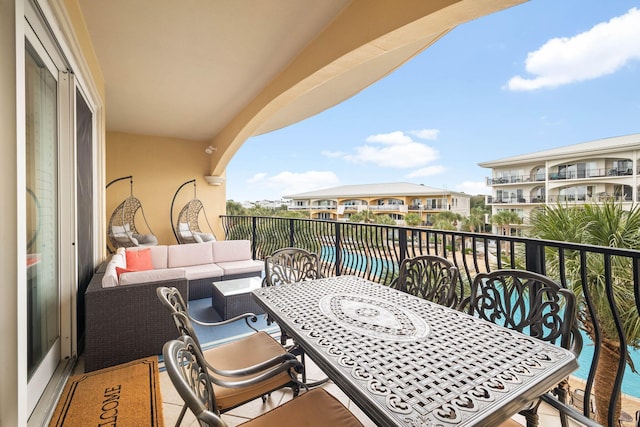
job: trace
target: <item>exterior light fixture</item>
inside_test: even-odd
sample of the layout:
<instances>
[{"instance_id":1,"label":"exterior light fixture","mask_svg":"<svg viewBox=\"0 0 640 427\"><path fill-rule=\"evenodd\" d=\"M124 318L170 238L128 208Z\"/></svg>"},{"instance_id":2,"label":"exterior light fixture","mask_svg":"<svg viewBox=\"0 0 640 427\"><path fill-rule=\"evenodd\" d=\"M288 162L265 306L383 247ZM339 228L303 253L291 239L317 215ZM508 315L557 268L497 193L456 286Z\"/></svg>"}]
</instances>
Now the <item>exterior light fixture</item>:
<instances>
[{"instance_id":1,"label":"exterior light fixture","mask_svg":"<svg viewBox=\"0 0 640 427\"><path fill-rule=\"evenodd\" d=\"M217 147L215 147L210 145L205 149L205 153L209 155L213 154L214 151L217 151Z\"/></svg>"}]
</instances>

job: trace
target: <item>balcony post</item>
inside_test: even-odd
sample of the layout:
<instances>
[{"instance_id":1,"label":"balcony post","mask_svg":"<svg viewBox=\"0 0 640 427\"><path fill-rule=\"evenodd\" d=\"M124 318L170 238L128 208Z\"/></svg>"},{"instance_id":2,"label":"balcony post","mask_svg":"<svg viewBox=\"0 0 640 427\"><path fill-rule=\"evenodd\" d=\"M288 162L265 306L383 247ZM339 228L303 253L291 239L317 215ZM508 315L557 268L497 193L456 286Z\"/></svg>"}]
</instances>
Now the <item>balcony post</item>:
<instances>
[{"instance_id":1,"label":"balcony post","mask_svg":"<svg viewBox=\"0 0 640 427\"><path fill-rule=\"evenodd\" d=\"M541 274L545 274L544 267L545 263L545 259L544 246L542 245L527 241L525 244L525 253L526 269L529 271Z\"/></svg>"},{"instance_id":2,"label":"balcony post","mask_svg":"<svg viewBox=\"0 0 640 427\"><path fill-rule=\"evenodd\" d=\"M257 246L257 217L253 215L252 220L252 259L256 260Z\"/></svg>"},{"instance_id":3,"label":"balcony post","mask_svg":"<svg viewBox=\"0 0 640 427\"><path fill-rule=\"evenodd\" d=\"M401 228L399 228L398 245L399 243L399 261L398 259L399 264L401 264L407 256L408 245L407 242L407 234L409 230Z\"/></svg>"},{"instance_id":4,"label":"balcony post","mask_svg":"<svg viewBox=\"0 0 640 427\"><path fill-rule=\"evenodd\" d=\"M341 273L341 224L336 221L335 228L335 275L340 277Z\"/></svg>"},{"instance_id":5,"label":"balcony post","mask_svg":"<svg viewBox=\"0 0 640 427\"><path fill-rule=\"evenodd\" d=\"M295 247L295 232L294 221L293 219L289 219L289 246L291 247Z\"/></svg>"}]
</instances>

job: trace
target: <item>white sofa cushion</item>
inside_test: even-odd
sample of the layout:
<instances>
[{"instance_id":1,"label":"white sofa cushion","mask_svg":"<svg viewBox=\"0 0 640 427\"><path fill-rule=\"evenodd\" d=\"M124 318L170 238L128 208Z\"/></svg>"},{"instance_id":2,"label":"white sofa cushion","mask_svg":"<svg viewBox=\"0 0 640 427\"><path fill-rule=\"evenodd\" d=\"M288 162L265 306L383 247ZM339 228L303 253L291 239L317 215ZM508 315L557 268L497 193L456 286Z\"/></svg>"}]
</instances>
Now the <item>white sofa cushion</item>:
<instances>
[{"instance_id":1,"label":"white sofa cushion","mask_svg":"<svg viewBox=\"0 0 640 427\"><path fill-rule=\"evenodd\" d=\"M182 267L205 264L209 264L213 262L213 256L211 243L192 243L194 244L173 245L168 247L168 268Z\"/></svg>"},{"instance_id":2,"label":"white sofa cushion","mask_svg":"<svg viewBox=\"0 0 640 427\"><path fill-rule=\"evenodd\" d=\"M180 268L176 268L174 269L167 269L151 270L127 272L120 275L120 286L131 284L134 284L150 282L155 282L169 280L182 279L186 277L185 269Z\"/></svg>"},{"instance_id":3,"label":"white sofa cushion","mask_svg":"<svg viewBox=\"0 0 640 427\"><path fill-rule=\"evenodd\" d=\"M260 261L252 260L244 260L240 261L236 261L226 262L217 263L218 266L222 268L225 276L232 275L248 273L261 272L264 268L264 262Z\"/></svg>"},{"instance_id":4,"label":"white sofa cushion","mask_svg":"<svg viewBox=\"0 0 640 427\"><path fill-rule=\"evenodd\" d=\"M168 267L168 246L164 245L157 245L159 246L141 247L132 247L125 249L128 251L133 251L146 249L150 249L153 267L155 269L164 269Z\"/></svg>"},{"instance_id":5,"label":"white sofa cushion","mask_svg":"<svg viewBox=\"0 0 640 427\"><path fill-rule=\"evenodd\" d=\"M185 273L185 277L189 280L193 280L209 278L215 278L222 277L224 273L223 269L217 265L212 263L213 264L208 264L198 265L183 267Z\"/></svg>"},{"instance_id":6,"label":"white sofa cushion","mask_svg":"<svg viewBox=\"0 0 640 427\"><path fill-rule=\"evenodd\" d=\"M252 259L251 244L249 240L223 240L221 241L215 241L210 243L213 248L213 262L220 263L233 261L250 260Z\"/></svg>"}]
</instances>

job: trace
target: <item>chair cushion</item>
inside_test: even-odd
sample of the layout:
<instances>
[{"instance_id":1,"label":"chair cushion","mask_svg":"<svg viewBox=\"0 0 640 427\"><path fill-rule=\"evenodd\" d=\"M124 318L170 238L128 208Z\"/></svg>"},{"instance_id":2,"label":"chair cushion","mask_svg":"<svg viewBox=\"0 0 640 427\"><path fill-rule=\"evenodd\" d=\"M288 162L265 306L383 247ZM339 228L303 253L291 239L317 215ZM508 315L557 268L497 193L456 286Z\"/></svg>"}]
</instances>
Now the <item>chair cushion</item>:
<instances>
[{"instance_id":1,"label":"chair cushion","mask_svg":"<svg viewBox=\"0 0 640 427\"><path fill-rule=\"evenodd\" d=\"M217 369L239 369L259 363L286 352L286 350L268 334L264 331L260 331L242 339L203 351L206 361ZM231 408L281 387L292 381L287 373L283 372L274 377L259 384L241 388L226 388L214 384L214 393L220 410ZM225 378L236 382L243 377Z\"/></svg>"},{"instance_id":2,"label":"chair cushion","mask_svg":"<svg viewBox=\"0 0 640 427\"><path fill-rule=\"evenodd\" d=\"M255 418L240 425L247 427L257 427L295 425L310 427L316 426L320 427L331 426L349 427L362 426L364 425L333 396L323 389L314 389L299 396L278 407Z\"/></svg>"}]
</instances>

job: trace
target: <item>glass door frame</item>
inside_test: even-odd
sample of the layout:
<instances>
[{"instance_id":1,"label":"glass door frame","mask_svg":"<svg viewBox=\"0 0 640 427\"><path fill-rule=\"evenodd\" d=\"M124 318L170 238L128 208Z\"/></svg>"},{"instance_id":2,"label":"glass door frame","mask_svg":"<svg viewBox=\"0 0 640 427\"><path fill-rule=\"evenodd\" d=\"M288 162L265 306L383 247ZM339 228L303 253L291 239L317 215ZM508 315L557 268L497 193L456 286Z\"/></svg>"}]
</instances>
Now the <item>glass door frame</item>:
<instances>
[{"instance_id":1,"label":"glass door frame","mask_svg":"<svg viewBox=\"0 0 640 427\"><path fill-rule=\"evenodd\" d=\"M57 217L58 284L59 336L57 342L52 346L34 374L27 382L27 409L29 414L33 413L46 389L55 378L62 377L65 365L77 354L77 340L75 330L76 285L75 226L75 136L74 132L75 102L75 82L67 63L37 6L30 1L25 1L25 20L24 24L25 56L28 42L58 82L57 111L57 149L58 153L57 170ZM24 154L25 147L18 147ZM20 181L25 182L26 177L22 176ZM25 175L27 169L20 169ZM26 283L20 288L26 290ZM21 239L27 236L22 232Z\"/></svg>"}]
</instances>

